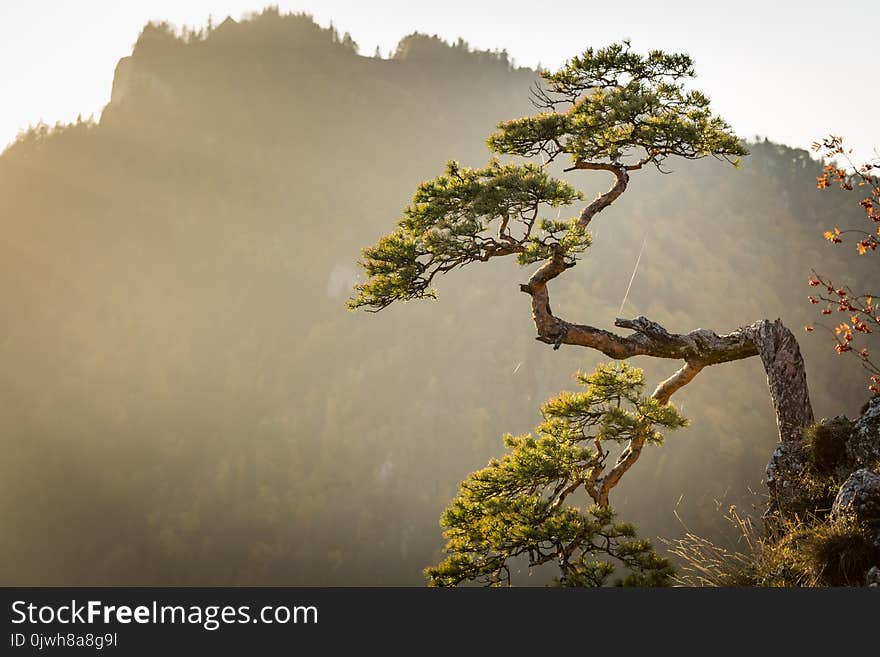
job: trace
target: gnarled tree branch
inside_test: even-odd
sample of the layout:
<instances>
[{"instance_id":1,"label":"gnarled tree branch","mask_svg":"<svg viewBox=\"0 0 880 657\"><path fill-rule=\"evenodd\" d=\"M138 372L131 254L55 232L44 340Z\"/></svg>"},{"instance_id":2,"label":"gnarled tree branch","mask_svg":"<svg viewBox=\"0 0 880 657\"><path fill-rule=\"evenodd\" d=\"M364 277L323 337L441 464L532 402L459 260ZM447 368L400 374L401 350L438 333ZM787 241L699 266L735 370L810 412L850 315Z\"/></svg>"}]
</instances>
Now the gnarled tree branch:
<instances>
[{"instance_id":1,"label":"gnarled tree branch","mask_svg":"<svg viewBox=\"0 0 880 657\"><path fill-rule=\"evenodd\" d=\"M799 440L804 429L814 421L807 385L803 360L795 336L779 321L762 320L725 335L719 335L707 329L697 329L687 334L673 334L657 323L643 317L629 320L616 319L615 326L634 330L631 335L620 335L590 326L572 324L555 317L550 309L546 282L530 287L531 283L521 287L532 296L535 323L540 341L551 343L557 348L564 343L594 348L615 359L625 359L638 355L685 361L684 365L673 375L658 385L651 397L663 404L667 404L673 394L692 380L704 367L760 355L764 366L776 416L780 441ZM639 457L647 436L635 436L624 449L607 475L597 485L596 502L607 507L609 492Z\"/></svg>"},{"instance_id":2,"label":"gnarled tree branch","mask_svg":"<svg viewBox=\"0 0 880 657\"><path fill-rule=\"evenodd\" d=\"M799 440L804 428L814 421L806 380L804 364L796 338L780 321L762 320L722 336L702 327L685 334L675 334L645 317L615 320L615 326L634 331L626 336L587 325L572 323L554 316L550 304L548 283L575 264L566 261L560 251L556 251L530 278L520 289L531 296L533 320L537 331L537 340L553 345L556 350L563 344L593 348L614 359L625 359L640 355L684 361L683 367L657 387L652 397L665 405L674 393L693 379L704 367L760 355L764 365L776 415L780 441ZM607 507L609 492L639 457L646 438L636 436L625 448L608 474L599 481L596 502ZM595 215L609 205L625 190L628 178L625 168L613 165L581 163L580 168L609 170L615 174L616 181L612 188L586 207L579 220L586 226Z\"/></svg>"},{"instance_id":3,"label":"gnarled tree branch","mask_svg":"<svg viewBox=\"0 0 880 657\"><path fill-rule=\"evenodd\" d=\"M570 170L604 170L615 174L615 182L609 190L599 196L592 202L584 208L579 217L579 222L582 227L586 228L594 216L610 205L625 191L629 181L628 167L616 164L578 160Z\"/></svg>"},{"instance_id":4,"label":"gnarled tree branch","mask_svg":"<svg viewBox=\"0 0 880 657\"><path fill-rule=\"evenodd\" d=\"M801 440L804 428L815 422L808 391L804 362L795 336L778 319L774 322L763 320L755 323L745 329L758 350L766 372L776 416L780 441L784 442Z\"/></svg>"},{"instance_id":5,"label":"gnarled tree branch","mask_svg":"<svg viewBox=\"0 0 880 657\"><path fill-rule=\"evenodd\" d=\"M814 421L806 380L804 364L796 339L780 320L763 320L721 336L705 329L698 329L685 335L671 334L658 324L642 317L632 320L617 319L615 325L637 331L632 335L622 336L596 328L559 322L567 328L552 340L559 345L558 336L562 335L566 343L594 348L613 358L624 359L636 355L685 360L684 366L657 387L651 397L665 405L674 393L688 383L706 366L761 355L776 415L780 441L800 440L804 428ZM601 481L597 491L597 503L607 507L609 492L639 457L646 440L646 436L636 436L626 446L609 472ZM537 338L548 343L546 335Z\"/></svg>"}]
</instances>

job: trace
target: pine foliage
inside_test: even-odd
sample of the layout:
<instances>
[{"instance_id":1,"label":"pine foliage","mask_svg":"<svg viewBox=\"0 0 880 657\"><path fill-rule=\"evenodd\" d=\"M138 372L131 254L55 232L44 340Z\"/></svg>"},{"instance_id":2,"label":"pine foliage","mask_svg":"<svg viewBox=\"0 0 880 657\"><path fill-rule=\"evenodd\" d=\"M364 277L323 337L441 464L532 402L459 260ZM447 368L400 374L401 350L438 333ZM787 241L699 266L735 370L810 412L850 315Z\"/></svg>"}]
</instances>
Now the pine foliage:
<instances>
[{"instance_id":1,"label":"pine foliage","mask_svg":"<svg viewBox=\"0 0 880 657\"><path fill-rule=\"evenodd\" d=\"M589 49L557 71L541 73L546 86L537 86L533 92L538 114L500 123L486 143L496 154L541 158L542 164L502 164L493 159L484 169L465 169L449 161L444 174L421 184L395 231L364 250L361 265L368 279L357 286L348 307L379 311L395 301L436 297L432 283L435 276L474 262L515 254L522 266L543 260L560 251L569 266L590 245L590 237L582 221L548 221L540 217L541 208L566 206L583 197L567 183L549 176L544 168L562 154L568 155L576 168L621 167L630 171L652 162L658 169L669 155L695 159L711 155L727 159L748 153L725 121L711 112L709 99L699 91L685 90L684 81L695 74L689 56L652 51L644 56L631 51L629 41L596 50Z\"/></svg>"},{"instance_id":2,"label":"pine foliage","mask_svg":"<svg viewBox=\"0 0 880 657\"><path fill-rule=\"evenodd\" d=\"M508 453L473 474L461 484L459 493L442 515L441 524L445 529L447 558L437 566L425 571L431 585L452 586L471 580L489 586L511 584L511 562L524 558L530 569L554 561L560 572L555 583L566 586L602 586L616 576L616 584L644 586L667 585L673 571L668 561L656 554L650 542L638 538L633 525L617 522L612 508L593 505L584 510L570 502L580 496L594 497L610 452L608 444L625 443L639 433L648 434L650 443L661 444L663 431L684 427L688 421L674 408L642 395L644 372L625 363L599 365L593 373L575 375L584 391L563 393L545 402L541 409L544 420L534 434L504 437Z\"/></svg>"}]
</instances>

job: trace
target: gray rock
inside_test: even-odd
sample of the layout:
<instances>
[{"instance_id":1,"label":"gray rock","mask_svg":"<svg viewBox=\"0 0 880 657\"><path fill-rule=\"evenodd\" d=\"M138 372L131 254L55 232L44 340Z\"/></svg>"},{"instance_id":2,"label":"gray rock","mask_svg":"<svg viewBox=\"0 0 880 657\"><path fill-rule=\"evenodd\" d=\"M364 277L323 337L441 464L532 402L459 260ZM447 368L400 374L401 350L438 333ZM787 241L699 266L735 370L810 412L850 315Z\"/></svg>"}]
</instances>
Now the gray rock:
<instances>
[{"instance_id":1,"label":"gray rock","mask_svg":"<svg viewBox=\"0 0 880 657\"><path fill-rule=\"evenodd\" d=\"M770 507L768 517L776 513L784 517L788 517L803 512L809 505L808 497L798 484L798 480L807 467L808 461L808 456L806 448L803 443L796 441L778 443L766 468L766 476L765 480L770 496Z\"/></svg>"},{"instance_id":2,"label":"gray rock","mask_svg":"<svg viewBox=\"0 0 880 657\"><path fill-rule=\"evenodd\" d=\"M857 467L868 468L875 467L880 461L880 397L875 397L870 401L866 410L855 422L852 434L847 443L847 454L856 463Z\"/></svg>"},{"instance_id":3,"label":"gray rock","mask_svg":"<svg viewBox=\"0 0 880 657\"><path fill-rule=\"evenodd\" d=\"M837 516L845 514L852 514L859 520L873 526L880 526L880 472L863 468L852 473L840 488L832 507L832 515Z\"/></svg>"},{"instance_id":4,"label":"gray rock","mask_svg":"<svg viewBox=\"0 0 880 657\"><path fill-rule=\"evenodd\" d=\"M880 568L874 565L868 572L866 578L866 586L871 587L880 587Z\"/></svg>"}]
</instances>

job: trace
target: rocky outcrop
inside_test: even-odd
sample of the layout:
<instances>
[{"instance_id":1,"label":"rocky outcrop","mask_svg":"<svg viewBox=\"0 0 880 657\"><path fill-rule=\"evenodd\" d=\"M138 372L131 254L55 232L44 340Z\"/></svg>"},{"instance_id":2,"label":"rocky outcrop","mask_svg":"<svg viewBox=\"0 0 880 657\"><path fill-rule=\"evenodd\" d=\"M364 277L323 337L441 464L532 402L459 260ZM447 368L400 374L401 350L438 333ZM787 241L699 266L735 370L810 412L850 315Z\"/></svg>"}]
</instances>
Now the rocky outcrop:
<instances>
[{"instance_id":1,"label":"rocky outcrop","mask_svg":"<svg viewBox=\"0 0 880 657\"><path fill-rule=\"evenodd\" d=\"M869 539L873 544L876 550L880 552L880 471L863 468L852 473L841 487L832 507L831 515L836 518L847 516L854 517L869 534ZM865 585L871 587L880 587L880 563L867 570Z\"/></svg>"},{"instance_id":2,"label":"rocky outcrop","mask_svg":"<svg viewBox=\"0 0 880 657\"><path fill-rule=\"evenodd\" d=\"M809 462L809 455L806 445L800 441L779 442L766 468L765 484L767 485L770 498L769 508L765 518L770 519L781 516L786 518L802 514L810 505L810 498L800 484Z\"/></svg>"},{"instance_id":3,"label":"rocky outcrop","mask_svg":"<svg viewBox=\"0 0 880 657\"><path fill-rule=\"evenodd\" d=\"M852 433L846 446L848 456L860 467L877 468L880 464L880 395L870 401L860 417L855 423Z\"/></svg>"},{"instance_id":4,"label":"rocky outcrop","mask_svg":"<svg viewBox=\"0 0 880 657\"><path fill-rule=\"evenodd\" d=\"M788 537L800 535L801 539L821 548L813 550L825 559L818 570L825 585L852 585L858 581L872 587L880 584L880 418L880 396L869 401L855 422L841 416L816 423L806 429L801 439L778 443L767 466L765 482L770 493L768 510L764 518L769 537L784 541ZM841 575L844 562L851 565L855 572Z\"/></svg>"},{"instance_id":5,"label":"rocky outcrop","mask_svg":"<svg viewBox=\"0 0 880 657\"><path fill-rule=\"evenodd\" d=\"M832 516L851 515L864 524L877 530L876 540L880 545L880 472L863 468L852 473L840 488L832 507Z\"/></svg>"},{"instance_id":6,"label":"rocky outcrop","mask_svg":"<svg viewBox=\"0 0 880 657\"><path fill-rule=\"evenodd\" d=\"M170 85L141 60L131 56L120 58L115 70L110 105L118 105L133 97L143 98L148 97L156 99L170 100L172 93Z\"/></svg>"},{"instance_id":7,"label":"rocky outcrop","mask_svg":"<svg viewBox=\"0 0 880 657\"><path fill-rule=\"evenodd\" d=\"M817 498L816 482L821 480L834 481L840 488L836 498L843 503L849 500L850 493L870 484L880 469L880 397L876 397L867 404L861 416L853 422L841 415L830 420L824 419L807 429L801 440L778 443L767 466L765 481L770 494L770 517L791 519L816 506Z\"/></svg>"}]
</instances>

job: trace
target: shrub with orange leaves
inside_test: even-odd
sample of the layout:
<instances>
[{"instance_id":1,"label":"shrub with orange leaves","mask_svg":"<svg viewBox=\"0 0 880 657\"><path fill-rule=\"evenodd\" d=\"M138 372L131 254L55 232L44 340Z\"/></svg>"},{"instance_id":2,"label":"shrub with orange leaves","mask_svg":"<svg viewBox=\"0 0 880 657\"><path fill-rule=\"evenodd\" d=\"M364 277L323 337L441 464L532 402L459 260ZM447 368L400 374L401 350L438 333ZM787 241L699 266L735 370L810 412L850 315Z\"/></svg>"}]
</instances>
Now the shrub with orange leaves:
<instances>
[{"instance_id":1,"label":"shrub with orange leaves","mask_svg":"<svg viewBox=\"0 0 880 657\"><path fill-rule=\"evenodd\" d=\"M867 347L853 344L859 339L864 340L880 326L880 303L875 302L875 295L867 293L856 293L848 286L836 287L831 279L814 271L807 284L824 291L807 297L811 304L825 303L821 315L831 315L836 311L848 314L849 322L841 322L833 329L818 324L805 327L809 333L817 326L828 331L834 339L834 347L838 354L850 353L856 357L868 372L870 380L868 390L880 394L880 368ZM864 189L864 195L858 203L865 212L870 230L862 228L850 228L843 230L837 227L824 232L823 237L832 244L843 244L845 235L854 235L858 238L855 244L858 256L875 252L880 242L880 178L872 174L874 170L880 170L880 161L855 166L850 158L851 151L845 150L842 137L832 135L813 144L813 151L821 151L826 159L842 158L845 163L841 169L836 161L826 164L822 175L817 177L817 189L824 190L835 184L844 192L851 192L857 187Z\"/></svg>"}]
</instances>

